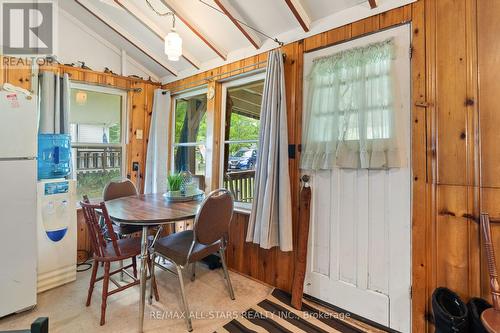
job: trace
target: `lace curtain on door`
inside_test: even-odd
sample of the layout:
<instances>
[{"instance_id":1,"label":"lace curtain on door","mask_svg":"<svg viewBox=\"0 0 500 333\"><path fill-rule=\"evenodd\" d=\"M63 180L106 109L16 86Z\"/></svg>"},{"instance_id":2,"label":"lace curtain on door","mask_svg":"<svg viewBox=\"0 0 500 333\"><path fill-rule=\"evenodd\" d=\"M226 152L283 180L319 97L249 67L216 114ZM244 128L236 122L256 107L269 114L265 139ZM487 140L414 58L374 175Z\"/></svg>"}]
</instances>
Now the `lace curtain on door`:
<instances>
[{"instance_id":1,"label":"lace curtain on door","mask_svg":"<svg viewBox=\"0 0 500 333\"><path fill-rule=\"evenodd\" d=\"M373 169L397 168L403 166L404 147L401 146L404 133L397 133L405 127L398 125L399 116L397 111L401 109L394 75L395 57L396 52L393 38L385 41L343 51L314 60L312 70L308 77L309 87L307 106L305 112L305 127L301 165L301 169L318 170L326 170L334 168Z\"/></svg>"}]
</instances>

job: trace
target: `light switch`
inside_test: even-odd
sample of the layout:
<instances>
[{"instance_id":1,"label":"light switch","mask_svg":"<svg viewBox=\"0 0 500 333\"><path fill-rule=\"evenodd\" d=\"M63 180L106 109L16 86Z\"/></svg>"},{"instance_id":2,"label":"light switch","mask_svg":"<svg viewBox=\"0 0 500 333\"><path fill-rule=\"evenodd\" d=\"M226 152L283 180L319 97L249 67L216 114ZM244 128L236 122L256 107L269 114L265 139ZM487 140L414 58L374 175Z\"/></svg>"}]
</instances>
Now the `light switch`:
<instances>
[{"instance_id":1,"label":"light switch","mask_svg":"<svg viewBox=\"0 0 500 333\"><path fill-rule=\"evenodd\" d=\"M136 132L136 139L140 140L143 139L143 130L141 129L137 129Z\"/></svg>"}]
</instances>

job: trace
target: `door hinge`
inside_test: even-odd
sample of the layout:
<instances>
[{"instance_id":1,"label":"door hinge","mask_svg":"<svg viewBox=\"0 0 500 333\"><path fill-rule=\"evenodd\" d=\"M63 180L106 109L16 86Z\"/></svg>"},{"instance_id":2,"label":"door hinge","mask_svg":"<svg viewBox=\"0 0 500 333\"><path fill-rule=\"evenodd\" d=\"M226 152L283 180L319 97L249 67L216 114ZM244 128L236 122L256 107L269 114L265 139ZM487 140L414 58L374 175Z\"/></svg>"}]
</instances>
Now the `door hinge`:
<instances>
[{"instance_id":1,"label":"door hinge","mask_svg":"<svg viewBox=\"0 0 500 333\"><path fill-rule=\"evenodd\" d=\"M409 295L411 301L413 294L412 286L410 286L409 289Z\"/></svg>"},{"instance_id":2,"label":"door hinge","mask_svg":"<svg viewBox=\"0 0 500 333\"><path fill-rule=\"evenodd\" d=\"M412 59L413 55L414 49L413 45L410 45L409 50L409 58Z\"/></svg>"}]
</instances>

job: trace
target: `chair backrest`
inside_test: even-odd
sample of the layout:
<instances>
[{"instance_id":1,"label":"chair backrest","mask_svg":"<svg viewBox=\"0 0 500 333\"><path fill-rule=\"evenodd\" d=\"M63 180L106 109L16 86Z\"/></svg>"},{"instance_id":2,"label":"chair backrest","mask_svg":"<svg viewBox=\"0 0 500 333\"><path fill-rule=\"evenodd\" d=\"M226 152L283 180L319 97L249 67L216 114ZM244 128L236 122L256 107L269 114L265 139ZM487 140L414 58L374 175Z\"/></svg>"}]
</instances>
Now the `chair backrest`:
<instances>
[{"instance_id":1,"label":"chair backrest","mask_svg":"<svg viewBox=\"0 0 500 333\"><path fill-rule=\"evenodd\" d=\"M136 186L128 179L118 182L111 182L107 184L103 191L103 200L106 201L129 196L137 195L138 193Z\"/></svg>"},{"instance_id":2,"label":"chair backrest","mask_svg":"<svg viewBox=\"0 0 500 333\"><path fill-rule=\"evenodd\" d=\"M101 257L105 257L108 255L106 251L107 242L106 238L113 243L113 247L116 255L121 256L117 241L117 237L113 229L112 222L107 211L104 201L98 204L91 204L87 197L85 195L83 200L80 204L82 208L88 232L90 236L93 251L96 256ZM104 220L104 228L101 227L99 223L99 215L96 210L99 210Z\"/></svg>"},{"instance_id":3,"label":"chair backrest","mask_svg":"<svg viewBox=\"0 0 500 333\"><path fill-rule=\"evenodd\" d=\"M498 275L497 271L495 254L493 244L492 242L490 220L488 213L482 213L480 219L480 224L481 230L483 234L484 240L484 245L486 253L487 264L490 280L490 285L493 303L495 310L500 310L500 286L498 280Z\"/></svg>"},{"instance_id":4,"label":"chair backrest","mask_svg":"<svg viewBox=\"0 0 500 333\"><path fill-rule=\"evenodd\" d=\"M232 194L227 189L219 189L212 192L205 198L195 219L194 228L195 241L201 244L208 245L213 243L223 238L228 233L230 223L232 219L234 207L234 202Z\"/></svg>"}]
</instances>

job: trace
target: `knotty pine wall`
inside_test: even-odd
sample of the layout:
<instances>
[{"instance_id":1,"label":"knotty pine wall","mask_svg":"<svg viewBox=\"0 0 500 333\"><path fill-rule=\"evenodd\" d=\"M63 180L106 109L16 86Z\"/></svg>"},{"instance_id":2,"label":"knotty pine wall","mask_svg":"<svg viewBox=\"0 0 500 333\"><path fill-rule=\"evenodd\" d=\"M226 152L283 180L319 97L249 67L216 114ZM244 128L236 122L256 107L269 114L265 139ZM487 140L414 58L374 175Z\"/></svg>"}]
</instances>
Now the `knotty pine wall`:
<instances>
[{"instance_id":1,"label":"knotty pine wall","mask_svg":"<svg viewBox=\"0 0 500 333\"><path fill-rule=\"evenodd\" d=\"M286 80L290 144L300 144L302 107L302 54L407 22L412 23L412 123L413 197L412 251L413 286L412 290L413 332L432 332L432 326L429 322L431 293L438 286L446 286L456 291L465 299L474 296L488 297L489 286L484 264L477 221L480 211L487 211L494 217L500 217L500 152L497 147L500 140L500 114L496 99L500 86L497 75L500 71L500 38L500 0L420 0L412 4L378 15L284 46L286 55ZM248 216L237 214L232 224L229 251L229 263L232 269L286 290L291 288L294 254L271 250L262 250L252 244L245 243ZM164 87L173 91L200 84L201 79L261 61L266 55L259 55L169 84ZM298 194L300 189L298 163L298 159L289 161L293 198L294 239L297 239ZM219 118L221 101L217 99L209 111ZM500 226L493 226L493 236L500 248ZM208 85L220 90L218 81L209 80ZM220 175L214 175L215 185Z\"/></svg>"}]
</instances>

